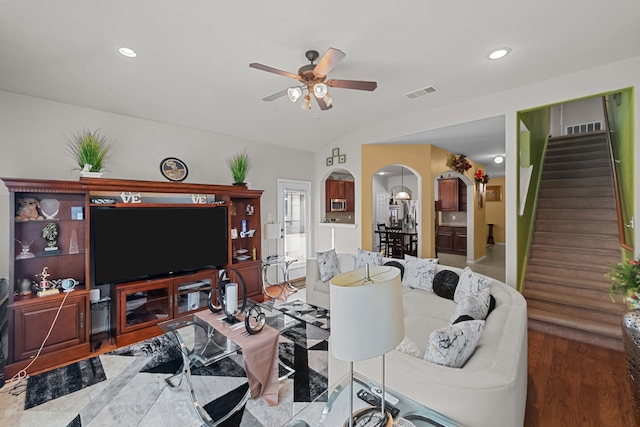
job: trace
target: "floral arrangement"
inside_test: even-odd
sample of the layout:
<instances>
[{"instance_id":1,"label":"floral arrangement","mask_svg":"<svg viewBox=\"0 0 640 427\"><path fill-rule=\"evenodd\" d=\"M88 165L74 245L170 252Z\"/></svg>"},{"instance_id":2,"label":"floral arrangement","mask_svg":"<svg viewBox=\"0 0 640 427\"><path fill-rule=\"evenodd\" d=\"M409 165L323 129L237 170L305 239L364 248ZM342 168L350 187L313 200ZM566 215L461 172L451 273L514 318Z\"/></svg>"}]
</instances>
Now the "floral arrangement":
<instances>
[{"instance_id":1,"label":"floral arrangement","mask_svg":"<svg viewBox=\"0 0 640 427\"><path fill-rule=\"evenodd\" d=\"M475 181L481 183L485 184L488 183L489 179L489 175L484 172L483 170L479 169L478 169L475 174Z\"/></svg>"},{"instance_id":2,"label":"floral arrangement","mask_svg":"<svg viewBox=\"0 0 640 427\"><path fill-rule=\"evenodd\" d=\"M637 292L640 292L640 260L636 259L630 259L618 264L609 264L610 270L606 275L611 278L612 282L610 289L611 300L615 302L614 295L618 294L623 296L623 301L627 302L631 308L640 308L640 297Z\"/></svg>"},{"instance_id":3,"label":"floral arrangement","mask_svg":"<svg viewBox=\"0 0 640 427\"><path fill-rule=\"evenodd\" d=\"M452 155L447 163L447 166L459 173L463 174L468 170L472 168L471 164L470 164L465 155L456 156Z\"/></svg>"}]
</instances>

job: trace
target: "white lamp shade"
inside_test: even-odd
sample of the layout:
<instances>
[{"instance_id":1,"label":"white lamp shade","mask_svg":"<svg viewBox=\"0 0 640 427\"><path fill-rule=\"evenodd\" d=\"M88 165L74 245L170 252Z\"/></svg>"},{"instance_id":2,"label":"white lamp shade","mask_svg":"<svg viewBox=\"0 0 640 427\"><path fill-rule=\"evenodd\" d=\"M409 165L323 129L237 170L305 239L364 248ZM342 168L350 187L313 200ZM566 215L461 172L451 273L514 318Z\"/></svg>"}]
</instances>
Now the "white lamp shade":
<instances>
[{"instance_id":1,"label":"white lamp shade","mask_svg":"<svg viewBox=\"0 0 640 427\"><path fill-rule=\"evenodd\" d=\"M324 83L316 83L313 88L313 92L316 97L321 99L322 98L327 95L328 88L326 84Z\"/></svg>"},{"instance_id":2,"label":"white lamp shade","mask_svg":"<svg viewBox=\"0 0 640 427\"><path fill-rule=\"evenodd\" d=\"M296 102L302 95L302 91L300 87L292 87L287 90L287 92L288 96L291 101L292 102Z\"/></svg>"},{"instance_id":3,"label":"white lamp shade","mask_svg":"<svg viewBox=\"0 0 640 427\"><path fill-rule=\"evenodd\" d=\"M279 239L281 236L281 227L280 223L269 223L264 225L264 231L265 239L271 240L274 239Z\"/></svg>"},{"instance_id":4,"label":"white lamp shade","mask_svg":"<svg viewBox=\"0 0 640 427\"><path fill-rule=\"evenodd\" d=\"M404 325L400 271L393 267L370 267L370 281L365 281L365 270L356 270L336 276L330 281L331 351L334 357L347 361L360 361L379 356L394 349L404 338Z\"/></svg>"}]
</instances>

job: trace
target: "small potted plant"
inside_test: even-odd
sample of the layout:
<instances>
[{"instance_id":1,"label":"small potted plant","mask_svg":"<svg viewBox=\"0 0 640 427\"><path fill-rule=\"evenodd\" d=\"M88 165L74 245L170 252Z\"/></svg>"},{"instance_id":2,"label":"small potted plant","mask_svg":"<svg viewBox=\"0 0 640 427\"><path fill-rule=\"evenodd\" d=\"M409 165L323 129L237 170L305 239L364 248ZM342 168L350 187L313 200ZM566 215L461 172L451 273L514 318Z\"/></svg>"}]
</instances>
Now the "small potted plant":
<instances>
[{"instance_id":1,"label":"small potted plant","mask_svg":"<svg viewBox=\"0 0 640 427\"><path fill-rule=\"evenodd\" d=\"M241 153L236 154L233 156L227 159L227 163L230 169L232 175L233 181L233 185L240 186L246 186L245 179L250 166L248 155L245 148Z\"/></svg>"},{"instance_id":2,"label":"small potted plant","mask_svg":"<svg viewBox=\"0 0 640 427\"><path fill-rule=\"evenodd\" d=\"M615 301L614 296L617 294L623 296L623 300L627 303L630 309L640 308L640 259L629 259L617 264L609 264L610 271L605 274L612 279L612 283L610 289L610 294L612 301Z\"/></svg>"},{"instance_id":3,"label":"small potted plant","mask_svg":"<svg viewBox=\"0 0 640 427\"><path fill-rule=\"evenodd\" d=\"M88 128L74 134L67 142L68 150L73 157L81 171L81 176L90 177L100 177L107 161L109 159L112 147L112 142L102 135L99 129L92 132Z\"/></svg>"}]
</instances>

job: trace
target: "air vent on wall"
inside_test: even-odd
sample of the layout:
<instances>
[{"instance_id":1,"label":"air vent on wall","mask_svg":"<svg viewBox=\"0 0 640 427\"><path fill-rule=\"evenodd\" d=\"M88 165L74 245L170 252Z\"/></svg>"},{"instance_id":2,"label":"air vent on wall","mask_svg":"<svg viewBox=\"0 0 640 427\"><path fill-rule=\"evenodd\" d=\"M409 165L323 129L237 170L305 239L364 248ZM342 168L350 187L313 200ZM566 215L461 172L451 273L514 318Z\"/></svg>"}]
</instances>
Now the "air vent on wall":
<instances>
[{"instance_id":1,"label":"air vent on wall","mask_svg":"<svg viewBox=\"0 0 640 427\"><path fill-rule=\"evenodd\" d=\"M404 94L407 98L412 99L422 96L435 93L439 91L438 90L435 86L431 85L424 88Z\"/></svg>"},{"instance_id":2,"label":"air vent on wall","mask_svg":"<svg viewBox=\"0 0 640 427\"><path fill-rule=\"evenodd\" d=\"M566 127L566 134L569 135L598 131L603 129L602 125L603 125L602 121L596 121L592 122L583 124L571 125Z\"/></svg>"}]
</instances>

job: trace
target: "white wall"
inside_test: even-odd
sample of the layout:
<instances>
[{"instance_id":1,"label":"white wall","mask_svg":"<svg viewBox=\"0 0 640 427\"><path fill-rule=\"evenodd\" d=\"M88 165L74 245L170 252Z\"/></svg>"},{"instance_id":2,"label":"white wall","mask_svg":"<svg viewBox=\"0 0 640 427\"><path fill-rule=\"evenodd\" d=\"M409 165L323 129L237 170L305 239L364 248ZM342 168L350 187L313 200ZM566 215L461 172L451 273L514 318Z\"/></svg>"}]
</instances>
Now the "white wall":
<instances>
[{"instance_id":1,"label":"white wall","mask_svg":"<svg viewBox=\"0 0 640 427\"><path fill-rule=\"evenodd\" d=\"M578 100L568 103L551 107L551 136L560 136L566 134L565 127L570 126L602 121L604 127L604 116L602 100L602 96L595 96L590 98Z\"/></svg>"},{"instance_id":2,"label":"white wall","mask_svg":"<svg viewBox=\"0 0 640 427\"><path fill-rule=\"evenodd\" d=\"M356 184L361 180L360 149L361 145L403 134L410 134L499 115L505 115L506 147L506 223L507 245L511 248L516 248L516 186L512 184L517 182L516 160L517 156L516 116L518 111L566 101L625 88L640 86L640 56L630 59L546 80L530 85L516 88L446 108L425 113L417 110L415 115L384 123L368 129L361 129L345 135L329 144L315 154L316 183L322 179L325 171L324 160L330 155L332 147L340 147L340 151L347 154L347 166L356 178ZM507 250L506 282L514 286L516 282L516 250ZM356 251L361 239L360 227L350 231L353 237L344 246L336 247L337 251ZM635 102L635 123L640 124L640 104L636 95ZM640 168L636 168L635 188L640 189ZM640 126L635 126L635 142L640 141ZM640 196L635 199L636 218L640 210ZM636 164L640 165L640 150L636 150L635 157ZM635 241L640 242L639 228L635 229ZM360 198L356 197L356 208L360 212ZM316 228L319 237L323 231ZM357 222L361 223L361 218L357 217Z\"/></svg>"},{"instance_id":3,"label":"white wall","mask_svg":"<svg viewBox=\"0 0 640 427\"><path fill-rule=\"evenodd\" d=\"M74 163L66 151L65 136L86 127L92 130L102 128L102 133L115 141L115 151L107 167L106 178L164 181L159 168L160 161L167 157L177 157L186 163L190 172L185 182L230 185L232 181L225 159L246 147L252 164L247 179L250 189L264 189L261 206L262 223L266 223L267 214L276 217L277 178L313 181L313 154L207 132L198 131L51 101L0 91L0 177L11 177L47 179L78 180L78 173L73 171ZM0 191L0 277L8 277L9 208L7 188L2 184ZM262 248L268 248L265 240Z\"/></svg>"}]
</instances>

